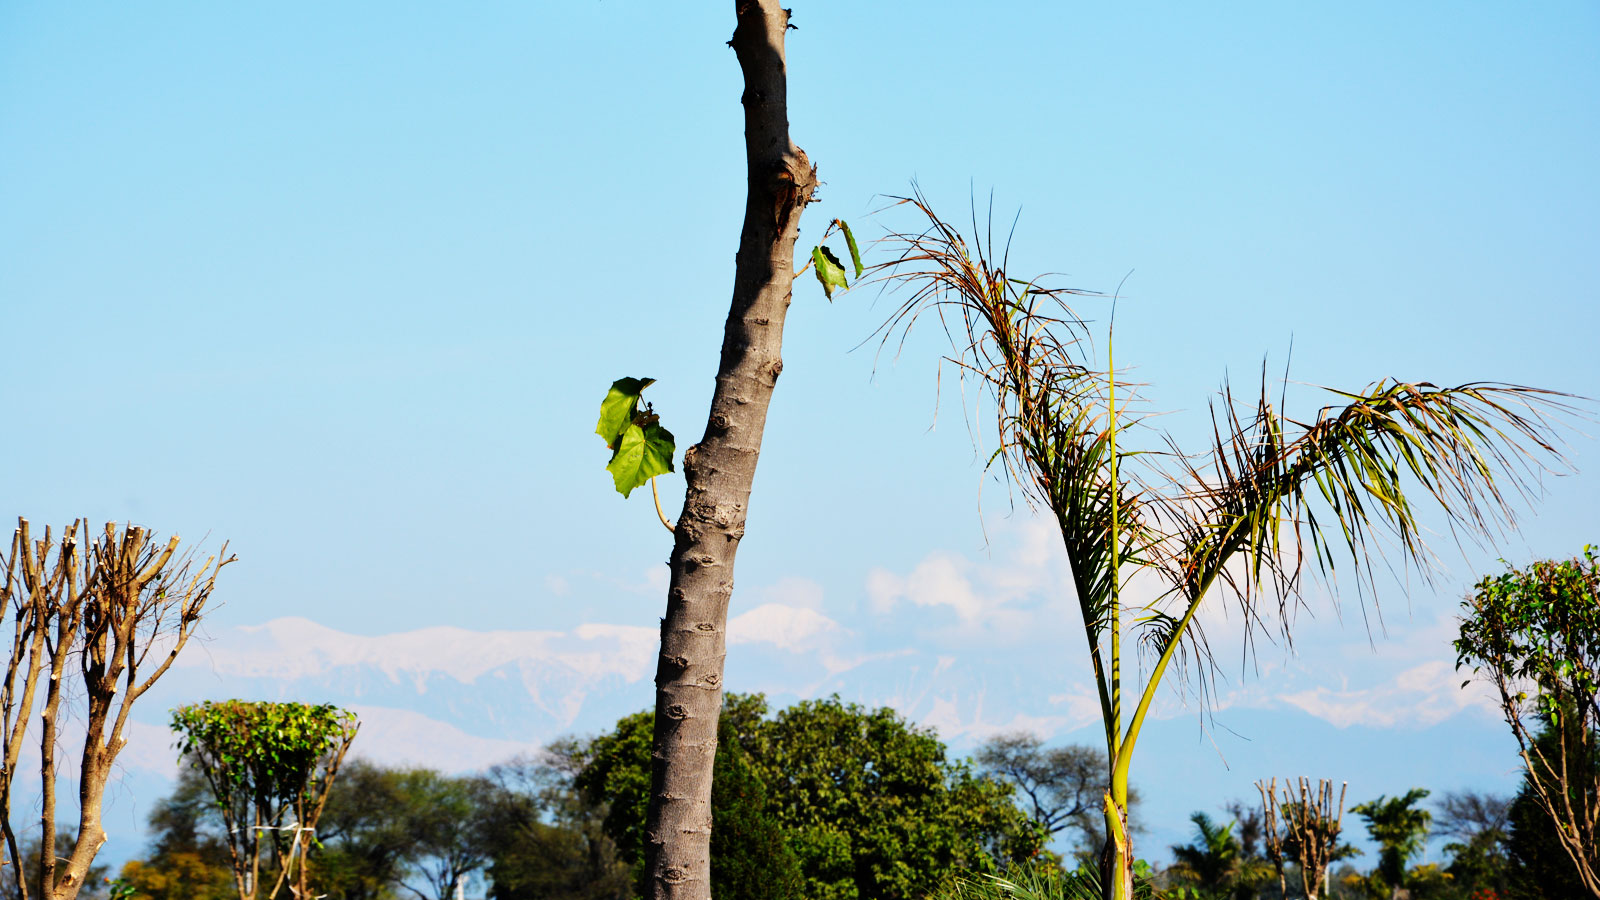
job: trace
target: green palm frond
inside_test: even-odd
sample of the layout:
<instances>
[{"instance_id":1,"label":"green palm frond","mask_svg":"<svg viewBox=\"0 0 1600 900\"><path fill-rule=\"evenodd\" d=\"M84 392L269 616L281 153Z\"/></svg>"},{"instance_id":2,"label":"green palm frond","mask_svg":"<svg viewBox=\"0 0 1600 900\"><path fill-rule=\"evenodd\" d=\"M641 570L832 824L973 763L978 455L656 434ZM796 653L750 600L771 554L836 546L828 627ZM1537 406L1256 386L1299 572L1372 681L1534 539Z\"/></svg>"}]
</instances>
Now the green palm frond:
<instances>
[{"instance_id":1,"label":"green palm frond","mask_svg":"<svg viewBox=\"0 0 1600 900\"><path fill-rule=\"evenodd\" d=\"M1371 589L1372 562L1389 547L1426 579L1432 569L1414 496L1425 494L1443 514L1453 534L1480 540L1492 537L1516 521L1513 500L1532 497L1541 473L1553 471L1563 458L1549 438L1552 416L1576 412L1567 394L1514 385L1478 383L1449 387L1385 380L1359 392L1329 391L1347 402L1323 407L1310 423L1292 420L1272 409L1265 386L1252 414L1244 416L1227 392L1213 418L1214 449L1203 465L1189 465L1190 491L1166 508L1173 516L1176 552L1167 572L1182 599L1193 603L1220 581L1254 621L1261 617L1254 598L1262 586L1278 603L1278 621L1288 623L1288 604L1298 602L1303 565L1309 553L1320 577L1331 578L1340 559L1350 561L1358 590Z\"/></svg>"},{"instance_id":2,"label":"green palm frond","mask_svg":"<svg viewBox=\"0 0 1600 900\"><path fill-rule=\"evenodd\" d=\"M1118 524L1116 544L1120 563L1139 567L1146 562L1143 543L1148 537L1143 517L1141 492L1131 491L1129 483L1114 483L1111 478L1110 429L1091 419L1088 404L1065 404L1040 417L1034 428L1018 429L1018 446L1029 461L1039 496L1055 516L1072 568L1072 576L1086 627L1096 645L1109 620L1115 585L1112 561L1113 502L1115 498ZM1119 464L1125 468L1136 454L1119 451Z\"/></svg>"}]
</instances>

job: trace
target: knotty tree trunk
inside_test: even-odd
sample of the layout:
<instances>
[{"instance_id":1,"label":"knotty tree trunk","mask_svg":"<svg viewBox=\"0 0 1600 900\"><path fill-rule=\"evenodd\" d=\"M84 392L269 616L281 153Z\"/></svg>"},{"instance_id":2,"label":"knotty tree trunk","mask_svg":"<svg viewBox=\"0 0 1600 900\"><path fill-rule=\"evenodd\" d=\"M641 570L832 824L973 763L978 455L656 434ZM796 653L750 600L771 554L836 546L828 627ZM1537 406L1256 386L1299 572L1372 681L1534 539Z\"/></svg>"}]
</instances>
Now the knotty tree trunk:
<instances>
[{"instance_id":1,"label":"knotty tree trunk","mask_svg":"<svg viewBox=\"0 0 1600 900\"><path fill-rule=\"evenodd\" d=\"M736 264L733 294L707 427L702 440L683 454L687 496L676 526L666 613L661 626L661 652L657 668L652 787L647 823L646 868L649 895L656 900L707 900L710 896L711 785L722 696L726 619L733 585L734 556L743 532L768 406L781 368L781 335L794 275L794 250L801 214L816 188L815 168L789 138L784 47L789 14L774 0L735 0L737 23L731 43L743 72L748 195Z\"/></svg>"}]
</instances>

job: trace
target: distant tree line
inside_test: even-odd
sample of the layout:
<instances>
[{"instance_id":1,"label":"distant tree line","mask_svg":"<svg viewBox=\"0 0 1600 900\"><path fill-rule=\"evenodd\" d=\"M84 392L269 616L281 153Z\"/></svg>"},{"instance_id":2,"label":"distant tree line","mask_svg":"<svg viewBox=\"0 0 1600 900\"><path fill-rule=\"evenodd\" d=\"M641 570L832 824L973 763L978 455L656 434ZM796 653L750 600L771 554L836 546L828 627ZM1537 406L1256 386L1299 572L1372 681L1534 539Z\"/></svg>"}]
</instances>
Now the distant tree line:
<instances>
[{"instance_id":1,"label":"distant tree line","mask_svg":"<svg viewBox=\"0 0 1600 900\"><path fill-rule=\"evenodd\" d=\"M714 792L713 891L718 900L895 900L958 894L985 873L1013 877L1023 872L1067 885L1093 882L1104 829L1095 807L1107 781L1104 754L1087 747L1051 747L1028 733L994 736L969 761L953 758L932 731L916 727L888 708L871 709L833 699L802 702L772 714L762 696L729 694L722 716ZM446 900L457 895L504 900L627 900L640 895L650 774L651 712L628 715L602 736L556 740L541 751L468 776L350 759L339 772L316 830L310 865L315 892L333 900ZM1366 870L1349 862L1357 853L1333 831L1325 898L1410 898L1414 900L1502 900L1582 894L1583 889L1530 785L1513 799L1472 792L1450 793L1428 808L1423 788L1350 806L1380 850ZM145 857L128 862L111 888L129 900L229 900L237 896L222 815L201 770L185 766L174 790L150 813L151 841ZM1175 900L1275 900L1301 897L1296 846L1290 841L1282 880L1270 857L1272 823L1259 803L1233 802L1223 818L1196 812L1194 840L1172 848L1173 864L1162 870L1141 863L1141 880ZM1428 835L1447 837L1445 862L1421 864L1417 859Z\"/></svg>"},{"instance_id":2,"label":"distant tree line","mask_svg":"<svg viewBox=\"0 0 1600 900\"><path fill-rule=\"evenodd\" d=\"M725 702L716 763L712 876L720 900L843 900L923 897L932 886L974 872L996 872L1045 854L1048 832L1013 802L1013 786L952 757L932 731L914 726L890 709L871 709L833 699L802 702L771 715L762 696L729 694ZM514 759L478 775L454 776L423 768L384 767L358 758L345 762L317 825L310 866L315 893L346 900L447 899L457 892L501 900L626 900L638 894L644 871L643 831L649 796L653 714L641 711L597 738L556 740L537 755ZM174 791L152 813L149 853L126 864L114 886L122 897L155 900L225 900L236 896L224 823L206 780L194 768L185 768Z\"/></svg>"}]
</instances>

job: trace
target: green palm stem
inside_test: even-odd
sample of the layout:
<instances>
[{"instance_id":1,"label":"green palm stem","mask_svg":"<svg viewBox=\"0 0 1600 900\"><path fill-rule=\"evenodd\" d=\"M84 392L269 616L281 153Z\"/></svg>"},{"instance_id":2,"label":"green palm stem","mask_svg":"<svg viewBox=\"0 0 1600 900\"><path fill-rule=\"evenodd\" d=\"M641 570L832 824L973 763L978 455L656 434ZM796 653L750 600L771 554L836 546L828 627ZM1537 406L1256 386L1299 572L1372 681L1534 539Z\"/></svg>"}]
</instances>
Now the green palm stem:
<instances>
[{"instance_id":1,"label":"green palm stem","mask_svg":"<svg viewBox=\"0 0 1600 900\"><path fill-rule=\"evenodd\" d=\"M1126 732L1118 743L1112 775L1112 795L1124 798L1120 802L1125 806L1132 755L1143 723L1166 668L1177 651L1181 641L1203 598L1215 580L1220 569L1213 568L1203 576L1192 599L1174 631L1171 639L1154 666L1130 721Z\"/></svg>"},{"instance_id":2,"label":"green palm stem","mask_svg":"<svg viewBox=\"0 0 1600 900\"><path fill-rule=\"evenodd\" d=\"M1120 662L1119 541L1118 498L1120 487L1117 476L1117 455L1116 446L1117 424L1116 392L1113 345L1114 311L1112 325L1108 332L1108 431L1110 476L1111 548L1110 594L1111 602L1111 720L1113 733L1120 734L1122 728L1121 709L1121 667ZM1126 806L1126 790L1116 798L1120 809ZM1107 750L1114 754L1118 748L1112 747Z\"/></svg>"},{"instance_id":3,"label":"green palm stem","mask_svg":"<svg viewBox=\"0 0 1600 900\"><path fill-rule=\"evenodd\" d=\"M1117 475L1117 453L1116 449L1117 417L1114 357L1114 309L1108 334L1108 400L1107 423L1109 450L1110 512L1110 556L1111 696L1107 719L1108 734L1113 736L1107 753L1112 765L1110 804L1106 808L1108 842L1113 851L1106 877L1113 900L1132 900L1124 897L1132 888L1123 877L1131 866L1131 848L1127 833L1128 781L1119 737L1122 729L1121 690L1119 512L1118 501L1121 487ZM1124 774L1120 779L1116 774L1119 770Z\"/></svg>"}]
</instances>

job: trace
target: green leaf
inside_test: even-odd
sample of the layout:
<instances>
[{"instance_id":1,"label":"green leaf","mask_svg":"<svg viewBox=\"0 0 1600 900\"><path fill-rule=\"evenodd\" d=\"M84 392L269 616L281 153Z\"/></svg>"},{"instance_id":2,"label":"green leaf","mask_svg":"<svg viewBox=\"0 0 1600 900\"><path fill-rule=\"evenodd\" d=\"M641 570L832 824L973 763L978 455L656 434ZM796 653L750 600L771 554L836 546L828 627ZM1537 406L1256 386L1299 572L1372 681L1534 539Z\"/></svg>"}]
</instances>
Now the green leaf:
<instances>
[{"instance_id":1,"label":"green leaf","mask_svg":"<svg viewBox=\"0 0 1600 900\"><path fill-rule=\"evenodd\" d=\"M612 473L616 488L626 499L632 490L648 482L650 478L674 471L672 459L675 448L673 435L657 423L651 422L643 425L629 424L622 433L614 454L606 469Z\"/></svg>"},{"instance_id":2,"label":"green leaf","mask_svg":"<svg viewBox=\"0 0 1600 900\"><path fill-rule=\"evenodd\" d=\"M819 245L813 251L813 259L816 276L823 287L825 294L830 301L834 287L848 289L845 271L836 256L827 247Z\"/></svg>"},{"instance_id":3,"label":"green leaf","mask_svg":"<svg viewBox=\"0 0 1600 900\"><path fill-rule=\"evenodd\" d=\"M608 448L617 449L619 436L633 423L642 391L655 381L650 378L622 378L613 383L602 403L596 433L605 440Z\"/></svg>"},{"instance_id":4,"label":"green leaf","mask_svg":"<svg viewBox=\"0 0 1600 900\"><path fill-rule=\"evenodd\" d=\"M847 223L841 219L837 221L842 231L847 243L854 267L855 277L860 278L864 272L864 268L857 243L850 228Z\"/></svg>"}]
</instances>

